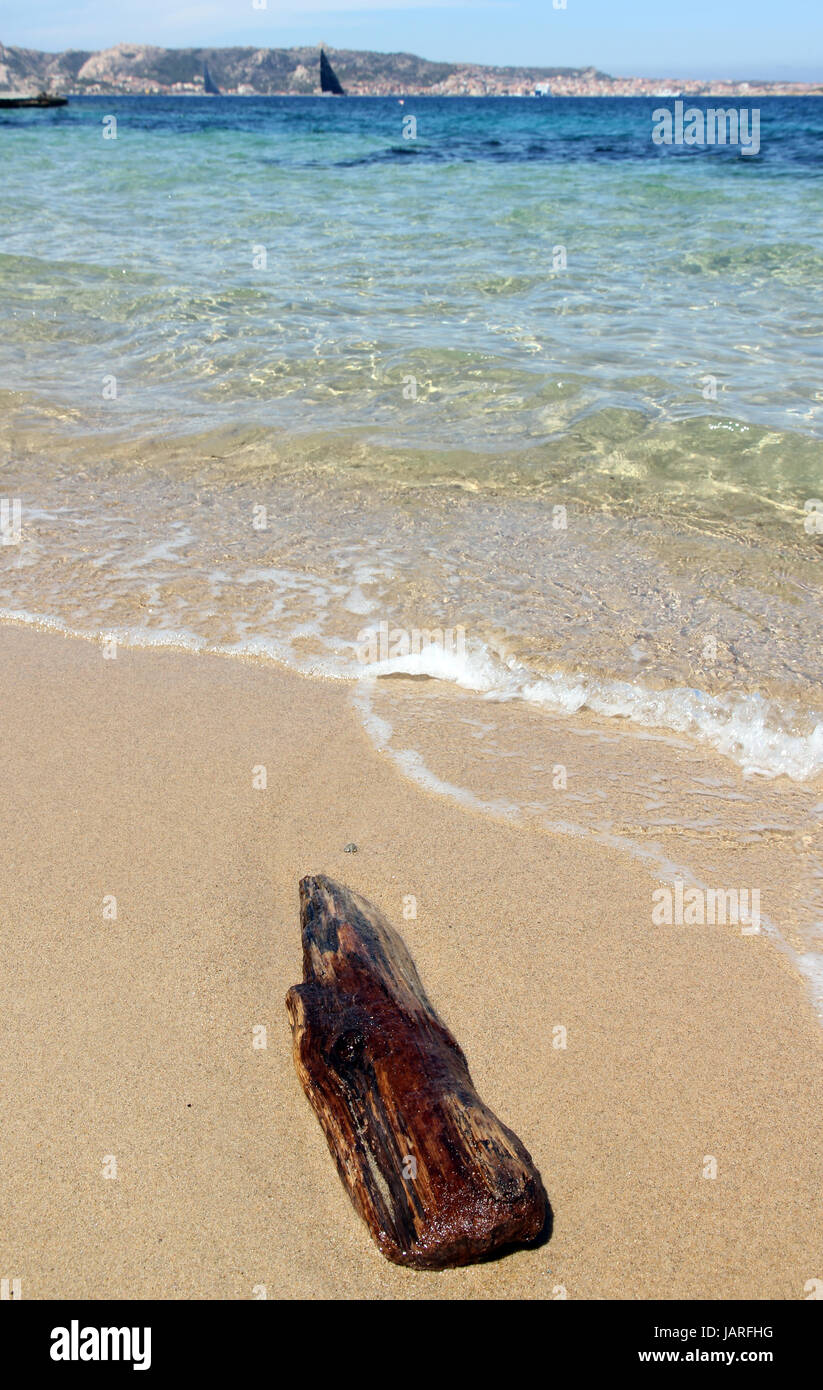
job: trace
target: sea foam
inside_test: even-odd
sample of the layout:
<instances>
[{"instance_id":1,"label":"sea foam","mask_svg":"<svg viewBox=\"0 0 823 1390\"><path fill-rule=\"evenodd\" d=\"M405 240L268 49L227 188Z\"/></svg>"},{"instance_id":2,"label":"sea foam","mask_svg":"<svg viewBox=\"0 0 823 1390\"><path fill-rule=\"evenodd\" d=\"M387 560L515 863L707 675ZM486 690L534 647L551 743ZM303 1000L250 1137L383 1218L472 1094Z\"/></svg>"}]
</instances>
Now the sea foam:
<instances>
[{"instance_id":1,"label":"sea foam","mask_svg":"<svg viewBox=\"0 0 823 1390\"><path fill-rule=\"evenodd\" d=\"M823 772L823 716L806 721L808 727L800 730L798 713L755 691L721 695L686 687L654 688L639 681L618 681L582 672L559 672L538 676L520 663L506 661L482 643L461 653L434 645L367 666L363 674L377 678L401 674L428 676L476 692L491 700L519 699L570 716L584 709L603 718L626 720L634 724L691 737L736 762L746 774L772 777L783 775L802 782Z\"/></svg>"}]
</instances>

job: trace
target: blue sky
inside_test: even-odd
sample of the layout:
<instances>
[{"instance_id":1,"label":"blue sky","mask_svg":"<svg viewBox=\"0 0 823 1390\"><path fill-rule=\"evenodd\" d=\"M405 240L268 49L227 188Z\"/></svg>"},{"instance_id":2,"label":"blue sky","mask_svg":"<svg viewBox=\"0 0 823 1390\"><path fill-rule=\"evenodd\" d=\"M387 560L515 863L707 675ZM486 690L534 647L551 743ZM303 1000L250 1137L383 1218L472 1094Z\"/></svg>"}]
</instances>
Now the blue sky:
<instances>
[{"instance_id":1,"label":"blue sky","mask_svg":"<svg viewBox=\"0 0 823 1390\"><path fill-rule=\"evenodd\" d=\"M96 49L124 41L182 47L208 45L289 46L323 41L334 47L409 51L431 58L509 64L594 66L615 74L774 78L823 81L823 0L566 0L566 9L553 9L553 0L266 0L266 8L255 8L252 0L53 0L0 0L0 42L52 51L68 47Z\"/></svg>"}]
</instances>

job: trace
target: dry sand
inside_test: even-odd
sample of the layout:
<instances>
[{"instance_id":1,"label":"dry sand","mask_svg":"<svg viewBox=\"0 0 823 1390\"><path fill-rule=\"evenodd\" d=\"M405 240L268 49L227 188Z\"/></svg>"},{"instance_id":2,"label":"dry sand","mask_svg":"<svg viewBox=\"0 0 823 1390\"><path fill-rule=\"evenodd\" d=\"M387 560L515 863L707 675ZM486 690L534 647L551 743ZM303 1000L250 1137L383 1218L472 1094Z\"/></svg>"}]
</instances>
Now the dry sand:
<instances>
[{"instance_id":1,"label":"dry sand","mask_svg":"<svg viewBox=\"0 0 823 1390\"><path fill-rule=\"evenodd\" d=\"M0 629L2 673L2 972L0 976L3 1202L0 1224L0 1276L21 1279L23 1298L248 1298L263 1284L269 1297L416 1298L588 1298L803 1298L806 1280L822 1277L823 1162L819 1145L823 1036L798 977L767 939L722 927L653 927L650 876L615 851L519 828L460 807L410 784L367 741L341 688L250 663L169 651L121 651L110 661L93 644L7 626ZM539 1167L555 1211L552 1242L481 1266L438 1273L410 1272L383 1261L349 1203L293 1068L283 996L301 974L297 881L306 872L327 872L374 901L404 934L432 1001L464 1047L480 1094L525 1143ZM402 920L403 896L417 897L417 920ZM252 787L252 768L267 767L267 790ZM551 1045L556 1024L569 1030L566 1050ZM252 1049L253 1028L268 1029L267 1049ZM116 896L117 920L103 917L105 896ZM707 1155L717 1159L717 1179L702 1176ZM116 1158L117 1177L103 1177L106 1155Z\"/></svg>"}]
</instances>

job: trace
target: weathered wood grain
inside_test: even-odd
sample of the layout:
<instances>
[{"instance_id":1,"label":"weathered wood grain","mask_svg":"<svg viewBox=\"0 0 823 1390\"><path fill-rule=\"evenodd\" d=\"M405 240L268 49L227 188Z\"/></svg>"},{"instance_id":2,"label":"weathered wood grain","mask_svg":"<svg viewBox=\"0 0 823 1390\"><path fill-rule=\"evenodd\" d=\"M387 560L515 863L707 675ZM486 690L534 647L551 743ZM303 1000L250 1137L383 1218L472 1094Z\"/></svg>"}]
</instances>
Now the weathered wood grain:
<instances>
[{"instance_id":1,"label":"weathered wood grain","mask_svg":"<svg viewBox=\"0 0 823 1390\"><path fill-rule=\"evenodd\" d=\"M540 1176L521 1142L481 1101L473 1085L464 1054L427 999L410 954L398 934L372 905L341 885L319 875L300 882L304 982L290 989L286 1002L292 1026L294 1058L298 1076L323 1129L343 1183L382 1253L393 1262L425 1269L467 1264L512 1245L535 1242L547 1224L549 1206Z\"/></svg>"}]
</instances>

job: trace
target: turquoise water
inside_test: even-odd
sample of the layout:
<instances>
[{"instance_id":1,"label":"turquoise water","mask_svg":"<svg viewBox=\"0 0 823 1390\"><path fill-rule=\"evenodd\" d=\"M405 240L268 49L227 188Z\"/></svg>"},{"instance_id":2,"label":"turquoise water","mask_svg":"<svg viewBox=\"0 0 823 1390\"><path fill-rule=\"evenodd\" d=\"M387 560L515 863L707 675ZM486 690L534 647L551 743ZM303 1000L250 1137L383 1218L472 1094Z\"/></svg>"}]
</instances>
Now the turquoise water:
<instances>
[{"instance_id":1,"label":"turquoise water","mask_svg":"<svg viewBox=\"0 0 823 1390\"><path fill-rule=\"evenodd\" d=\"M353 683L367 728L409 774L488 806L499 805L671 857L665 829L690 821L681 797L658 786L661 758L688 758L695 789L713 788L727 825L751 844L787 834L801 850L798 929L821 931L823 719L820 601L823 496L823 105L818 100L760 99L761 151L659 147L650 138L656 100L221 99L94 98L51 112L2 112L3 196L0 200L0 492L22 505L19 543L0 546L0 610L81 633L254 655ZM550 738L587 740L591 774L557 810L541 797ZM407 641L369 658L363 643L381 624ZM427 687L384 679L428 675ZM447 726L450 750L428 737Z\"/></svg>"},{"instance_id":2,"label":"turquoise water","mask_svg":"<svg viewBox=\"0 0 823 1390\"><path fill-rule=\"evenodd\" d=\"M814 476L813 454L801 448L823 425L820 280L823 267L823 116L816 101L763 101L762 152L756 159L731 150L661 149L650 142L652 100L395 100L82 99L55 113L6 112L0 119L4 150L1 277L3 382L62 402L98 429L187 430L250 419L276 430L365 432L376 446L505 453L528 480L544 466L539 452L562 440L574 450L608 447L658 420L685 425L715 415L762 429L798 431L799 453L789 470L803 491ZM100 378L109 370L119 377L117 410L100 406ZM402 382L414 374L425 409L403 409ZM707 410L701 380L717 377L718 409ZM103 139L108 114L117 118L117 139ZM407 118L417 120L416 139L402 138Z\"/></svg>"},{"instance_id":3,"label":"turquoise water","mask_svg":"<svg viewBox=\"0 0 823 1390\"><path fill-rule=\"evenodd\" d=\"M223 646L253 640L307 668L349 673L358 617L369 611L405 628L467 627L479 662L497 662L500 688L543 681L547 700L586 701L696 733L750 769L804 778L823 768L817 597L823 541L803 510L823 491L819 437L823 427L823 108L817 100L760 100L760 154L652 145L652 100L100 99L49 112L8 111L0 117L4 154L0 226L0 437L8 488L26 504L28 547L0 555L0 602L9 610L54 616L80 628L159 628ZM254 507L267 507L267 530L249 530ZM473 666L463 680L496 683ZM721 654L705 659L706 636Z\"/></svg>"},{"instance_id":4,"label":"turquoise water","mask_svg":"<svg viewBox=\"0 0 823 1390\"><path fill-rule=\"evenodd\" d=\"M797 700L800 737L814 736L820 673L816 594L822 543L803 510L822 490L823 374L823 106L815 100L761 100L761 153L654 146L651 115L660 100L236 99L97 98L51 112L5 111L0 240L2 443L10 486L18 469L30 516L63 508L58 532L29 531L44 550L35 566L6 550L4 604L99 626L105 615L94 586L105 575L123 626L144 625L149 616L129 601L129 566L146 571L134 531L165 555L171 513L189 537L161 573L154 622L221 640L248 633L284 645L289 634L242 594L212 596L217 556L231 547L238 563L312 574L331 603L325 557L306 555L304 517L353 569L383 551L385 575L372 580L374 610L407 627L466 624L484 649L502 645L538 678L578 668L599 678L634 679L639 641L647 683L772 696L787 710ZM823 765L820 732L804 757L766 757L763 767L805 775ZM110 551L110 561L79 571L71 529ZM695 658L709 626L728 659L708 669ZM322 654L341 664L356 633L325 633ZM249 540L248 514L264 504L276 519ZM86 508L81 487L84 474L95 482L94 506ZM554 507L566 507L577 519L559 532ZM786 733L793 717L775 707L774 727ZM220 503L197 502L206 483ZM313 599L294 620L311 624Z\"/></svg>"},{"instance_id":5,"label":"turquoise water","mask_svg":"<svg viewBox=\"0 0 823 1390\"><path fill-rule=\"evenodd\" d=\"M823 105L816 100L760 99L760 153L652 145L653 100L187 99L100 97L55 110L0 113L4 195L0 202L0 491L21 506L20 542L0 546L0 608L5 615L133 642L163 642L272 659L356 685L365 723L386 752L402 726L401 766L490 806L500 802L604 835L617 834L617 801L653 784L662 757L690 751L698 787L712 786L740 835L813 833L804 880L805 921L820 923L823 703L819 608L823 529L813 505L823 492ZM587 737L595 779L569 796L561 818L534 785L550 727L554 738ZM676 796L652 794L623 817L634 841L688 819ZM367 636L383 625L404 640L366 657ZM447 721L457 763L423 742ZM428 693L380 677L430 676Z\"/></svg>"}]
</instances>

